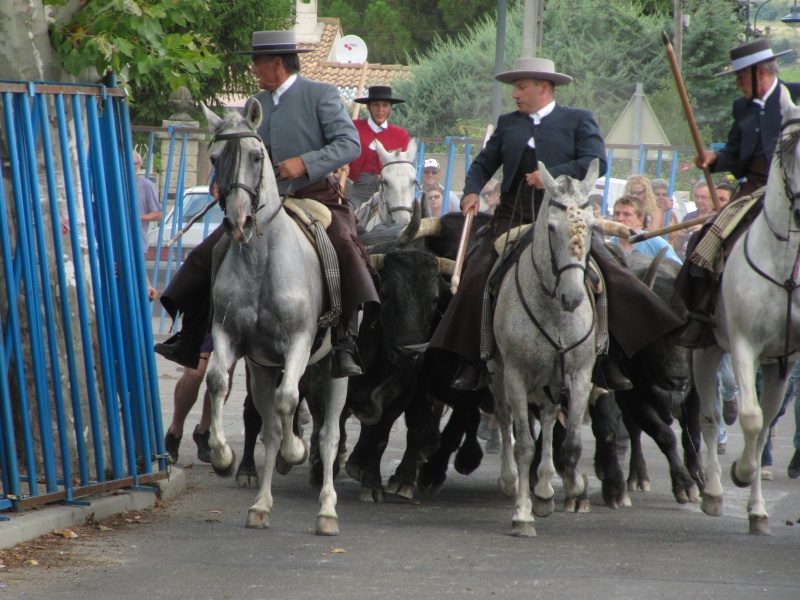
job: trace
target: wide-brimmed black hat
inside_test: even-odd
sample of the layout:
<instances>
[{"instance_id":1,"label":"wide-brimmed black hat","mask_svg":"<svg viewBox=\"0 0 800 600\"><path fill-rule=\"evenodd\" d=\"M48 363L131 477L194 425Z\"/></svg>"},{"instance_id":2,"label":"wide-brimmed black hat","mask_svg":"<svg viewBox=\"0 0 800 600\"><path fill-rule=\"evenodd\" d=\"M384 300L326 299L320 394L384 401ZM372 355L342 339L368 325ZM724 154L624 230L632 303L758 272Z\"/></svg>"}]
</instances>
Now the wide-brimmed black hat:
<instances>
[{"instance_id":1,"label":"wide-brimmed black hat","mask_svg":"<svg viewBox=\"0 0 800 600\"><path fill-rule=\"evenodd\" d=\"M252 43L253 49L249 51L244 51L234 52L234 54L241 55L270 55L293 54L312 52L313 49L298 48L296 42L294 30L286 30L284 31L257 31L252 34Z\"/></svg>"},{"instance_id":2,"label":"wide-brimmed black hat","mask_svg":"<svg viewBox=\"0 0 800 600\"><path fill-rule=\"evenodd\" d=\"M731 65L721 72L714 75L718 76L732 74L752 66L775 59L786 54L795 51L791 49L774 54L772 50L769 41L765 39L760 39L755 41L749 42L736 47L730 50Z\"/></svg>"},{"instance_id":3,"label":"wide-brimmed black hat","mask_svg":"<svg viewBox=\"0 0 800 600\"><path fill-rule=\"evenodd\" d=\"M392 97L392 88L388 86L372 86L368 88L368 96L354 99L355 102L363 104L367 104L372 101L385 101L394 104L406 102L405 100Z\"/></svg>"}]
</instances>

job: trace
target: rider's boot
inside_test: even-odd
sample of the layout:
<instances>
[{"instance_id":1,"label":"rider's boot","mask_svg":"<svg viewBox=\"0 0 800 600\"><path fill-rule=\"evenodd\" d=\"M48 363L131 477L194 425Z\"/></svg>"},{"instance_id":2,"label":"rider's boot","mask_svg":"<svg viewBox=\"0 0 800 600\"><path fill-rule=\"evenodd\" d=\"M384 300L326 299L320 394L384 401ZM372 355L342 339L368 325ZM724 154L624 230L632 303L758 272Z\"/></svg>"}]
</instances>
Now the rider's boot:
<instances>
[{"instance_id":1,"label":"rider's boot","mask_svg":"<svg viewBox=\"0 0 800 600\"><path fill-rule=\"evenodd\" d=\"M633 385L627 375L619 357L612 358L611 354L599 354L596 358L595 364L592 375L592 383L601 388L611 391L623 391L632 389Z\"/></svg>"},{"instance_id":2,"label":"rider's boot","mask_svg":"<svg viewBox=\"0 0 800 600\"><path fill-rule=\"evenodd\" d=\"M451 385L455 389L469 391L480 389L487 387L490 381L486 368L486 364L482 361L477 362L472 362L462 358L456 373Z\"/></svg>"},{"instance_id":3,"label":"rider's boot","mask_svg":"<svg viewBox=\"0 0 800 600\"><path fill-rule=\"evenodd\" d=\"M185 328L165 341L154 345L154 351L158 354L185 367L193 369L197 369L200 358L201 347L204 335L197 335L187 332Z\"/></svg>"},{"instance_id":4,"label":"rider's boot","mask_svg":"<svg viewBox=\"0 0 800 600\"><path fill-rule=\"evenodd\" d=\"M691 301L687 307L689 311L689 322L677 341L678 345L691 349L702 348L715 343L711 313L714 305L715 295L711 282L702 278L694 278L692 292Z\"/></svg>"},{"instance_id":5,"label":"rider's boot","mask_svg":"<svg viewBox=\"0 0 800 600\"><path fill-rule=\"evenodd\" d=\"M337 378L351 377L360 375L364 373L363 364L359 356L356 345L356 341L358 336L358 312L355 311L346 327L340 322L333 330L336 339L333 349L334 353L333 376Z\"/></svg>"}]
</instances>

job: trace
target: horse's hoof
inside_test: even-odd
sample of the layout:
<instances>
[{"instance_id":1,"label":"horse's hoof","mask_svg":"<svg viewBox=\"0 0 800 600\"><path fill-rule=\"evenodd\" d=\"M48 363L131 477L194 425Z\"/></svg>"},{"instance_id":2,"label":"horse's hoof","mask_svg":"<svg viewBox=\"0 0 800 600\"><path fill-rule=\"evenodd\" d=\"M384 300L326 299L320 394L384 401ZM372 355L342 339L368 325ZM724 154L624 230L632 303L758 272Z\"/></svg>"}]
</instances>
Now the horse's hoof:
<instances>
[{"instance_id":1,"label":"horse's hoof","mask_svg":"<svg viewBox=\"0 0 800 600\"><path fill-rule=\"evenodd\" d=\"M749 517L749 533L755 535L771 535L771 531L769 523L769 517L750 514Z\"/></svg>"},{"instance_id":2,"label":"horse's hoof","mask_svg":"<svg viewBox=\"0 0 800 600\"><path fill-rule=\"evenodd\" d=\"M365 503L384 503L386 500L385 491L381 488L374 488L362 487L359 494L359 501Z\"/></svg>"},{"instance_id":3,"label":"horse's hoof","mask_svg":"<svg viewBox=\"0 0 800 600\"><path fill-rule=\"evenodd\" d=\"M705 494L702 497L700 508L701 507L702 512L708 515L717 517L723 515L723 496L715 497Z\"/></svg>"},{"instance_id":4,"label":"horse's hoof","mask_svg":"<svg viewBox=\"0 0 800 600\"><path fill-rule=\"evenodd\" d=\"M688 491L688 495L690 503L694 504L698 504L700 501L699 488L695 485L690 487Z\"/></svg>"},{"instance_id":5,"label":"horse's hoof","mask_svg":"<svg viewBox=\"0 0 800 600\"><path fill-rule=\"evenodd\" d=\"M270 524L270 517L268 512L259 510L249 509L246 524L246 528L255 528L259 529L268 528Z\"/></svg>"},{"instance_id":6,"label":"horse's hoof","mask_svg":"<svg viewBox=\"0 0 800 600\"><path fill-rule=\"evenodd\" d=\"M686 490L680 489L675 491L675 495L676 501L680 504L686 504L690 501L687 495Z\"/></svg>"},{"instance_id":7,"label":"horse's hoof","mask_svg":"<svg viewBox=\"0 0 800 600\"><path fill-rule=\"evenodd\" d=\"M412 500L414 495L415 488L413 484L404 483L403 480L395 476L391 476L386 487L386 492L391 495L397 496L407 500Z\"/></svg>"},{"instance_id":8,"label":"horse's hoof","mask_svg":"<svg viewBox=\"0 0 800 600\"><path fill-rule=\"evenodd\" d=\"M224 451L216 452L212 450L212 468L217 475L223 477L231 477L234 473L236 462L236 453L230 446L226 445L227 452ZM225 454L230 453L230 462L225 463Z\"/></svg>"},{"instance_id":9,"label":"horse's hoof","mask_svg":"<svg viewBox=\"0 0 800 600\"><path fill-rule=\"evenodd\" d=\"M533 521L519 521L513 520L510 535L514 537L532 538L537 536Z\"/></svg>"},{"instance_id":10,"label":"horse's hoof","mask_svg":"<svg viewBox=\"0 0 800 600\"><path fill-rule=\"evenodd\" d=\"M281 475L285 475L289 473L292 469L293 465L286 461L280 451L279 451L276 457L275 466L275 470Z\"/></svg>"},{"instance_id":11,"label":"horse's hoof","mask_svg":"<svg viewBox=\"0 0 800 600\"><path fill-rule=\"evenodd\" d=\"M316 535L325 536L336 536L339 534L338 517L334 516L332 517L328 516L318 515L316 525Z\"/></svg>"},{"instance_id":12,"label":"horse's hoof","mask_svg":"<svg viewBox=\"0 0 800 600\"><path fill-rule=\"evenodd\" d=\"M237 484L239 488L243 488L254 489L259 487L259 478L257 474L249 473L245 473L239 472L236 476Z\"/></svg>"},{"instance_id":13,"label":"horse's hoof","mask_svg":"<svg viewBox=\"0 0 800 600\"><path fill-rule=\"evenodd\" d=\"M345 471L350 477L356 481L361 482L363 478L364 474L364 470L362 470L360 466L349 460L345 465Z\"/></svg>"},{"instance_id":14,"label":"horse's hoof","mask_svg":"<svg viewBox=\"0 0 800 600\"><path fill-rule=\"evenodd\" d=\"M734 461L731 466L730 473L732 481L736 486L741 488L745 488L750 486L750 482L746 482L741 480L737 477L736 472L737 461Z\"/></svg>"},{"instance_id":15,"label":"horse's hoof","mask_svg":"<svg viewBox=\"0 0 800 600\"><path fill-rule=\"evenodd\" d=\"M591 512L591 504L588 498L580 497L582 498L578 498L576 507L575 508L575 514L586 514Z\"/></svg>"},{"instance_id":16,"label":"horse's hoof","mask_svg":"<svg viewBox=\"0 0 800 600\"><path fill-rule=\"evenodd\" d=\"M549 517L554 511L555 507L554 498L544 499L534 495L533 498L533 512L536 517Z\"/></svg>"}]
</instances>

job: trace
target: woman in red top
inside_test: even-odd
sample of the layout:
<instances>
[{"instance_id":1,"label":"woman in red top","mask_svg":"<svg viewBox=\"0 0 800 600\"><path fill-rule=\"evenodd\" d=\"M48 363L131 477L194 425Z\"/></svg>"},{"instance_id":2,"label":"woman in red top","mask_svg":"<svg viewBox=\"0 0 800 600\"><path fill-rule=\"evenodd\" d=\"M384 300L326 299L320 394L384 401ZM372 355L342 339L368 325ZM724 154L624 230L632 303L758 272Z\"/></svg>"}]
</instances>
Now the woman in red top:
<instances>
[{"instance_id":1,"label":"woman in red top","mask_svg":"<svg viewBox=\"0 0 800 600\"><path fill-rule=\"evenodd\" d=\"M398 150L406 151L409 143L409 135L407 131L399 127L389 124L387 120L395 104L404 102L404 100L392 97L392 89L388 86L373 86L368 88L368 96L361 98L356 98L355 102L366 104L370 115L367 119L354 121L361 142L361 155L349 165L349 179L354 183L349 193L355 208L370 198L378 190L382 165L376 151L375 141L379 140L387 151Z\"/></svg>"}]
</instances>

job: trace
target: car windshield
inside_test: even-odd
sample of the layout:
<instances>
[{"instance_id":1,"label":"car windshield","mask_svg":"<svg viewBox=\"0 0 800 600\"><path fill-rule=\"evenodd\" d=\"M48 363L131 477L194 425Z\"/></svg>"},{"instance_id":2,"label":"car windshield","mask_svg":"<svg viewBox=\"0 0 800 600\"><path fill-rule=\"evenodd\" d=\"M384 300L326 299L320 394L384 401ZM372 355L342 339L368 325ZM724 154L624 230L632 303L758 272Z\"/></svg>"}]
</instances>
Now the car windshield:
<instances>
[{"instance_id":1,"label":"car windshield","mask_svg":"<svg viewBox=\"0 0 800 600\"><path fill-rule=\"evenodd\" d=\"M207 193L192 193L184 195L183 220L184 224L188 223L192 218L203 210L212 199L211 195ZM206 220L212 223L221 223L223 220L223 214L221 209L218 204L207 212L203 219L204 223Z\"/></svg>"}]
</instances>

